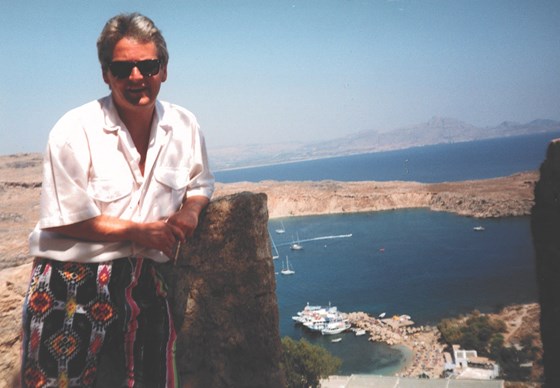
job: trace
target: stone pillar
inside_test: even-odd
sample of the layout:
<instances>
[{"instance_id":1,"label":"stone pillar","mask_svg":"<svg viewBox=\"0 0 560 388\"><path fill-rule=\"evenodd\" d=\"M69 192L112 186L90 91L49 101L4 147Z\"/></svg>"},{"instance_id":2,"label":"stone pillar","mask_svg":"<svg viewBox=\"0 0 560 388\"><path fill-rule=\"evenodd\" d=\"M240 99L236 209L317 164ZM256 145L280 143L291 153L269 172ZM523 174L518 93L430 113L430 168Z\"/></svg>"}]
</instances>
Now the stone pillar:
<instances>
[{"instance_id":1,"label":"stone pillar","mask_svg":"<svg viewBox=\"0 0 560 388\"><path fill-rule=\"evenodd\" d=\"M284 387L282 372L279 366L281 354L274 268L269 241L267 201L266 195L245 192L213 200L203 214L194 237L182 249L176 265L166 267L178 335L177 352L178 367L185 387Z\"/></svg>"},{"instance_id":2,"label":"stone pillar","mask_svg":"<svg viewBox=\"0 0 560 388\"><path fill-rule=\"evenodd\" d=\"M532 210L531 223L533 242L536 254L536 269L541 311L541 334L544 352L545 387L560 387L560 139L556 139L548 147L546 158L540 168L540 178L535 187L535 203Z\"/></svg>"}]
</instances>

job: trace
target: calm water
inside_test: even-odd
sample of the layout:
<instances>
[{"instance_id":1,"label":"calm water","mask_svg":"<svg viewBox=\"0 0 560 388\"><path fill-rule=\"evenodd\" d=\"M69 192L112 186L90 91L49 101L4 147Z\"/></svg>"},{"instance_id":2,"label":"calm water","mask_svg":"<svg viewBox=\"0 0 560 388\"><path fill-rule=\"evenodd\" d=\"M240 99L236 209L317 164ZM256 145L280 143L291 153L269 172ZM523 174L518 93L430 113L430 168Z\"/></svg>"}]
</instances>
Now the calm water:
<instances>
[{"instance_id":1,"label":"calm water","mask_svg":"<svg viewBox=\"0 0 560 388\"><path fill-rule=\"evenodd\" d=\"M329 179L343 181L353 181L376 180L381 181L398 180L415 181L429 183L447 181L459 181L473 179L483 179L509 175L518 172L538 169L545 156L547 146L551 139L560 137L560 132L462 143L420 147L403 150L365 154L270 166L215 172L216 178L219 182L228 183L239 181L257 182L264 180L310 180L314 181Z\"/></svg>"},{"instance_id":2,"label":"calm water","mask_svg":"<svg viewBox=\"0 0 560 388\"><path fill-rule=\"evenodd\" d=\"M281 335L306 339L324 346L344 359L343 373L396 373L403 360L403 353L384 345L372 344L363 337L355 338L352 333L345 334L342 342L332 344L327 336L313 335L292 323L291 316L304 307L306 303L326 305L330 302L344 312L363 311L376 315L385 312L390 316L396 314L409 314L417 324L434 324L443 318L470 312L475 309L488 312L506 304L536 302L536 285L528 216L493 220L480 220L425 210L406 210L337 216L298 217L282 219L286 234L272 234L281 258L274 261L278 272L281 267L281 261L287 254L296 274L289 276L277 275L277 294L279 306ZM301 251L290 251L289 244L297 234L305 248ZM344 238L304 241L310 238L352 234L351 238ZM272 231L279 226L279 220L271 220L270 225ZM483 224L485 231L476 233L472 227Z\"/></svg>"},{"instance_id":3,"label":"calm water","mask_svg":"<svg viewBox=\"0 0 560 388\"><path fill-rule=\"evenodd\" d=\"M359 373L394 374L402 367L406 357L404 349L367 341L366 336L356 337L351 333L342 334L343 341L331 344L330 338L310 333L293 324L291 317L308 303L326 305L330 302L342 311L362 311L376 315L386 311L387 315L409 314L417 324L434 324L443 318L470 312L475 309L487 312L508 304L534 302L537 297L529 216L484 220L425 210L394 211L330 216L294 217L270 221L270 231L281 256L275 263L278 273L287 254L296 273L291 276L277 275L277 295L279 307L281 335L305 339L322 346L343 360L341 374ZM547 144L560 133L555 133L450 145L432 146L399 151L362 155L232 171L217 172L216 177L220 182L273 180L411 180L425 182L453 181L504 176L518 172L538 169L544 158ZM288 245L298 237L303 241L304 251L291 251ZM287 233L275 234L281 220ZM473 226L485 226L484 232L473 232ZM349 238L322 238L350 234Z\"/></svg>"}]
</instances>

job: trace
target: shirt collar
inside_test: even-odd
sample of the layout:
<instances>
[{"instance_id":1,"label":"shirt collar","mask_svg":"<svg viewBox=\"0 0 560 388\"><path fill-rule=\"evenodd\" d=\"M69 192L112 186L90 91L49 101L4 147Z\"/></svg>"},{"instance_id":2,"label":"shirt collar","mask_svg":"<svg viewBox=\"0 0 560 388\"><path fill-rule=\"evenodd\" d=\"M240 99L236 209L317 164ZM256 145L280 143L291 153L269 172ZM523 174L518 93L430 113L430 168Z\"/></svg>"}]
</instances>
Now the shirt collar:
<instances>
[{"instance_id":1,"label":"shirt collar","mask_svg":"<svg viewBox=\"0 0 560 388\"><path fill-rule=\"evenodd\" d=\"M101 107L104 112L105 122L104 129L108 132L116 132L122 128L124 124L120 118L111 95L108 95L100 100ZM169 114L166 114L164 107L159 100L156 101L155 110L156 117L154 117L154 121L157 122L158 127L164 130L164 132L168 132L172 127L169 120Z\"/></svg>"},{"instance_id":2,"label":"shirt collar","mask_svg":"<svg viewBox=\"0 0 560 388\"><path fill-rule=\"evenodd\" d=\"M104 118L105 122L104 129L108 132L117 132L123 125L123 124L119 116L115 106L111 94L99 100L100 101L101 107L104 113Z\"/></svg>"}]
</instances>

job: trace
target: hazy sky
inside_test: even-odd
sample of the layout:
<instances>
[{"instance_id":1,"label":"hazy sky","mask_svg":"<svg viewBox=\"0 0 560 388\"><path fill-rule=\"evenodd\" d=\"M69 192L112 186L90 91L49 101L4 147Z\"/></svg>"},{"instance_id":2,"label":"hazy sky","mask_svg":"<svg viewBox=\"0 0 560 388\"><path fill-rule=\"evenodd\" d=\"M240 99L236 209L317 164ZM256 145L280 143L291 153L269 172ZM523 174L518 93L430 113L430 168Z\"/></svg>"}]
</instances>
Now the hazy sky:
<instances>
[{"instance_id":1,"label":"hazy sky","mask_svg":"<svg viewBox=\"0 0 560 388\"><path fill-rule=\"evenodd\" d=\"M159 97L184 106L197 115L210 149L231 145L276 142L325 140L364 130L390 130L427 121L433 116L451 117L479 126L494 126L505 120L524 122L539 118L560 120L560 1L517 0L369 0L363 1L343 0L165 1L2 1L0 5L1 67L0 106L0 154L43 151L49 130L60 116L70 109L108 94L97 59L95 42L105 22L116 13L138 11L150 17L163 32L170 51L169 75Z\"/></svg>"}]
</instances>

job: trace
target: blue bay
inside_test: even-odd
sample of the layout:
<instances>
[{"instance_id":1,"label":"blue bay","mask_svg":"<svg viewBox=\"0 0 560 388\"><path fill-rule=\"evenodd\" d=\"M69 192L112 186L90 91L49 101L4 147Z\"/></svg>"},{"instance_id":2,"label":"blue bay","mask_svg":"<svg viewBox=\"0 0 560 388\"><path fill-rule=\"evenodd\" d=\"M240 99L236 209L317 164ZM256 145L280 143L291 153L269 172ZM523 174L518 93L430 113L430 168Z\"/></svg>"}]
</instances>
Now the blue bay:
<instances>
[{"instance_id":1,"label":"blue bay","mask_svg":"<svg viewBox=\"0 0 560 388\"><path fill-rule=\"evenodd\" d=\"M294 324L291 318L308 303L326 305L330 302L344 312L362 311L375 315L409 314L418 325L435 324L442 319L477 310L489 313L509 304L536 302L537 292L529 217L512 217L496 219L478 219L422 209L352 214L293 217L269 221L270 230L281 259L275 260L276 272L281 269L281 260L288 256L296 273L291 276L276 275L281 335L298 339L302 337L325 348L343 360L341 374L368 373L391 375L398 372L405 362L406 350L368 341L351 333L343 334L343 342L331 343L329 338L313 334ZM220 172L215 175L221 182L273 180L316 180L329 179L345 181L374 180L408 180L424 182L456 181L504 176L523 171L536 170L544 159L548 143L560 133L537 135L417 148L413 149ZM297 237L303 241L304 250L291 252L289 245ZM281 220L287 233L275 234ZM474 232L473 226L484 225L484 232ZM352 237L325 238L348 234Z\"/></svg>"}]
</instances>

